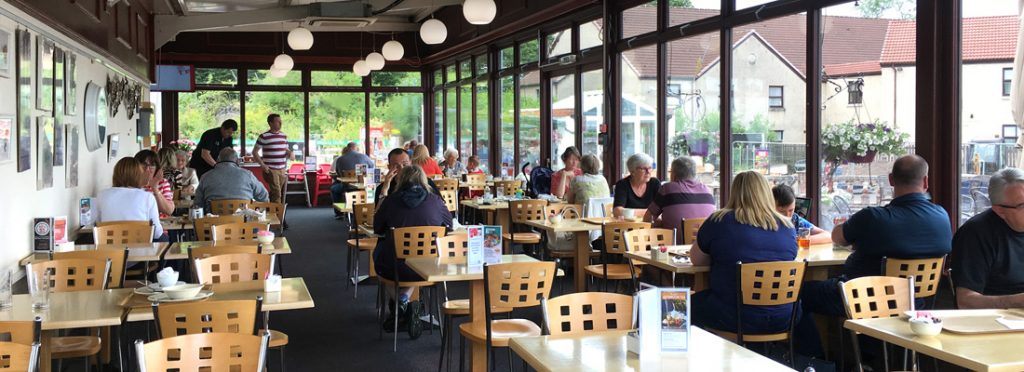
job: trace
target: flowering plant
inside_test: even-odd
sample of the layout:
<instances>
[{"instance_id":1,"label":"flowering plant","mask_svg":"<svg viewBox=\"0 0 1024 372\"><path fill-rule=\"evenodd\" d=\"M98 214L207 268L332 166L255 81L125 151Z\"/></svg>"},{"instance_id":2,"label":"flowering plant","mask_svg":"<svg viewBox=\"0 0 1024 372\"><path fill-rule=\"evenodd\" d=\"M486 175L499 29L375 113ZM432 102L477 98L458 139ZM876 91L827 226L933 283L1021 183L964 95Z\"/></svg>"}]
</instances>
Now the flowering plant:
<instances>
[{"instance_id":1,"label":"flowering plant","mask_svg":"<svg viewBox=\"0 0 1024 372\"><path fill-rule=\"evenodd\" d=\"M822 139L823 153L827 160L834 162L846 160L853 156L864 157L870 152L874 152L878 154L901 155L905 153L904 144L909 138L909 134L897 131L880 122L855 124L852 119L847 122L830 125L823 130Z\"/></svg>"},{"instance_id":2,"label":"flowering plant","mask_svg":"<svg viewBox=\"0 0 1024 372\"><path fill-rule=\"evenodd\" d=\"M181 151L191 152L195 148L196 144L195 142L189 139L181 139L179 140L170 142L171 147L177 150L183 150Z\"/></svg>"}]
</instances>

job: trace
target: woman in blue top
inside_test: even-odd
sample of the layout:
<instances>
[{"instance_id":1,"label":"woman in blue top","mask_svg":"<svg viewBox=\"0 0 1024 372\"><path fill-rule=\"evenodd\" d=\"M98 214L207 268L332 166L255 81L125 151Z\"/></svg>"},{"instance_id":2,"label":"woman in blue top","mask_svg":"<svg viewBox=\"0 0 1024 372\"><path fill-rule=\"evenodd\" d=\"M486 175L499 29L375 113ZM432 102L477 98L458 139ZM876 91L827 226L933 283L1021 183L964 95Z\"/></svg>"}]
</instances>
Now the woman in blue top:
<instances>
[{"instance_id":1,"label":"woman in blue top","mask_svg":"<svg viewBox=\"0 0 1024 372\"><path fill-rule=\"evenodd\" d=\"M712 213L698 231L697 240L690 251L692 264L710 266L710 282L709 289L695 294L692 299L693 325L731 332L736 332L736 299L737 295L736 266L737 261L748 263L779 261L793 261L797 255L796 235L791 221L777 212L769 184L760 173L749 171L737 174L732 183L733 192L725 208ZM742 309L742 325L745 333L770 333L786 331L789 326L792 305L775 306L749 306Z\"/></svg>"},{"instance_id":2,"label":"woman in blue top","mask_svg":"<svg viewBox=\"0 0 1024 372\"><path fill-rule=\"evenodd\" d=\"M814 225L801 216L795 213L796 197L793 189L789 186L784 184L780 184L772 188L772 193L774 198L776 209L782 215L790 219L795 229L806 228L810 230L810 240L811 244L827 244L832 242L830 233Z\"/></svg>"}]
</instances>

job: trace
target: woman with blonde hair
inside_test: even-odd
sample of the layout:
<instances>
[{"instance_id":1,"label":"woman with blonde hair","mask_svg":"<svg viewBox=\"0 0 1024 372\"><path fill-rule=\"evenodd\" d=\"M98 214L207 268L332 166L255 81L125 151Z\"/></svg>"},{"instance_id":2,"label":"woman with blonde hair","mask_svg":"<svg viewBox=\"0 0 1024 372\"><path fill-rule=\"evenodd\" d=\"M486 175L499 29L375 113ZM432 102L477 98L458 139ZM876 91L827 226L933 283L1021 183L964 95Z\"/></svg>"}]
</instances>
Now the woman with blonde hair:
<instances>
[{"instance_id":1,"label":"woman with blonde hair","mask_svg":"<svg viewBox=\"0 0 1024 372\"><path fill-rule=\"evenodd\" d=\"M143 190L150 176L141 162L132 157L126 157L119 160L115 165L112 178L112 187L101 191L97 196L94 205L96 212L96 222L117 221L150 221L153 226L153 241L169 241L168 237L164 232L161 225L156 200L151 193Z\"/></svg>"},{"instance_id":2,"label":"woman with blonde hair","mask_svg":"<svg viewBox=\"0 0 1024 372\"><path fill-rule=\"evenodd\" d=\"M692 300L693 324L723 331L736 332L737 316L741 316L743 331L750 333L772 333L788 331L792 305L746 307L741 314L736 314L736 300L738 288L736 266L737 262L749 263L779 261L793 261L797 255L796 235L790 220L777 212L770 184L762 174L752 171L737 174L732 183L732 192L725 207L711 214L698 231L697 238L690 251L691 260L694 265L710 266L710 289L695 294Z\"/></svg>"},{"instance_id":3,"label":"woman with blonde hair","mask_svg":"<svg viewBox=\"0 0 1024 372\"><path fill-rule=\"evenodd\" d=\"M426 177L430 178L438 175L442 175L443 173L437 162L430 156L429 150L426 145L419 144L414 147L412 159L412 164L419 165L422 169Z\"/></svg>"}]
</instances>

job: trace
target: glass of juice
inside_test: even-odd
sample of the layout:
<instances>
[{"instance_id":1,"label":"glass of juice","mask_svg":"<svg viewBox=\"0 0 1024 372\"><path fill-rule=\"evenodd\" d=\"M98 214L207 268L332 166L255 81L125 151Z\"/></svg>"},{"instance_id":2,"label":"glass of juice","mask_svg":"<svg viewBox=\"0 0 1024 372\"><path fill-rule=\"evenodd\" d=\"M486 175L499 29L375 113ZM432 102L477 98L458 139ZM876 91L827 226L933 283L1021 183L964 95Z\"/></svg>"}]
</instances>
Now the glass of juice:
<instances>
[{"instance_id":1,"label":"glass of juice","mask_svg":"<svg viewBox=\"0 0 1024 372\"><path fill-rule=\"evenodd\" d=\"M809 249L810 245L810 229L802 227L797 229L797 244L800 249Z\"/></svg>"}]
</instances>

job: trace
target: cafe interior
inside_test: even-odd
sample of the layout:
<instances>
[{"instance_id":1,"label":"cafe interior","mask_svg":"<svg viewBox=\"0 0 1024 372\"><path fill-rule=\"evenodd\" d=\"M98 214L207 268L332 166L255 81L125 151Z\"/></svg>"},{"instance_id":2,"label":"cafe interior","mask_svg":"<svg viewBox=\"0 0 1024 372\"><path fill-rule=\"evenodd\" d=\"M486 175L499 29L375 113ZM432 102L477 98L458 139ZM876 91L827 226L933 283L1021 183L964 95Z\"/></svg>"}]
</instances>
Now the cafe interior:
<instances>
[{"instance_id":1,"label":"cafe interior","mask_svg":"<svg viewBox=\"0 0 1024 372\"><path fill-rule=\"evenodd\" d=\"M19 371L489 371L880 371L1024 371L1024 190L1020 128L1024 126L1022 0L2 0L0 4L0 136L0 229L7 243L0 260L0 369Z\"/></svg>"}]
</instances>

